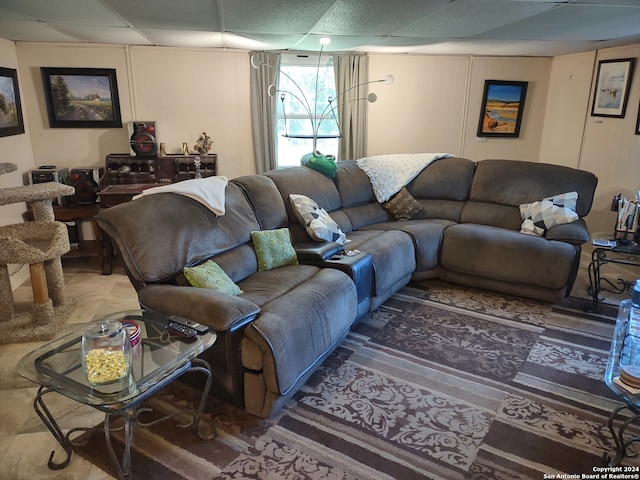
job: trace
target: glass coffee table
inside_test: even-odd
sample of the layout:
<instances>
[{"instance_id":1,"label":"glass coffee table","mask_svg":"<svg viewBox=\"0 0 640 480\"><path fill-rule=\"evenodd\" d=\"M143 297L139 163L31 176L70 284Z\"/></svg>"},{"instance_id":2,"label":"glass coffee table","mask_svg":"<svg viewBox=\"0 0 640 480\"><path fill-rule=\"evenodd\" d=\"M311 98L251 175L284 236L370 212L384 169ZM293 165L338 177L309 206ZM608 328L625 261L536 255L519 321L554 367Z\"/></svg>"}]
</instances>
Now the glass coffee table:
<instances>
[{"instance_id":1,"label":"glass coffee table","mask_svg":"<svg viewBox=\"0 0 640 480\"><path fill-rule=\"evenodd\" d=\"M628 318L629 314L629 303L622 302L620 306L612 339L604 380L607 386L623 403L619 406L614 408L609 417L608 427L615 443L615 450L613 454L605 453L603 457L604 464L611 467L618 466L625 457L637 456L637 452L630 452L629 449L635 444L640 442L640 437L634 428L640 421L640 389L634 389L620 380L622 370L621 361L622 354L625 343L631 340ZM638 474L638 469L632 471Z\"/></svg>"},{"instance_id":2,"label":"glass coffee table","mask_svg":"<svg viewBox=\"0 0 640 480\"><path fill-rule=\"evenodd\" d=\"M146 424L138 420L138 414L149 409L141 408L142 401L188 371L198 371L206 374L206 383L197 410L187 410L194 420L179 427L192 427L201 439L210 439L214 437L213 430L200 427L200 420L212 382L211 366L197 356L212 346L216 340L216 333L210 332L190 338L185 338L167 330L166 326L171 318L155 312L140 310L134 310L106 316L105 320L129 321L134 322L139 326L141 342L132 349L132 367L129 377L109 385L91 386L88 382L81 361L82 325L75 331L43 345L21 359L17 368L20 375L40 385L34 404L35 411L65 451L67 459L58 463L53 460L54 452L49 456L48 467L55 470L67 467L71 458L73 443L69 436L90 428L74 428L64 435L42 398L48 393L55 392L105 413L104 431L107 448L121 479L129 477L131 469L130 449L133 437L133 421L144 427L186 412L180 411ZM111 437L112 417L123 417L125 446L121 464L113 448Z\"/></svg>"}]
</instances>

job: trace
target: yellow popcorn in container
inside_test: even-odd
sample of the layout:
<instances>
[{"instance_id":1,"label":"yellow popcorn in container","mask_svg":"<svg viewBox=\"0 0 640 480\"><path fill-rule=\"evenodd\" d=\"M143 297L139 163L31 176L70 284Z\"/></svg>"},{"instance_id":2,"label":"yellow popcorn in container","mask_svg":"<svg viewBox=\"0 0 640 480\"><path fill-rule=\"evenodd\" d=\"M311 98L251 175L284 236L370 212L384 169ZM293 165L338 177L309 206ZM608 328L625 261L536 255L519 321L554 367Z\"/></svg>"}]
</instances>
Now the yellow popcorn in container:
<instances>
[{"instance_id":1,"label":"yellow popcorn in container","mask_svg":"<svg viewBox=\"0 0 640 480\"><path fill-rule=\"evenodd\" d=\"M131 363L131 346L129 337L125 328L121 322L112 320L99 320L86 327L83 331L81 359L88 381L91 386L115 383L129 376Z\"/></svg>"}]
</instances>

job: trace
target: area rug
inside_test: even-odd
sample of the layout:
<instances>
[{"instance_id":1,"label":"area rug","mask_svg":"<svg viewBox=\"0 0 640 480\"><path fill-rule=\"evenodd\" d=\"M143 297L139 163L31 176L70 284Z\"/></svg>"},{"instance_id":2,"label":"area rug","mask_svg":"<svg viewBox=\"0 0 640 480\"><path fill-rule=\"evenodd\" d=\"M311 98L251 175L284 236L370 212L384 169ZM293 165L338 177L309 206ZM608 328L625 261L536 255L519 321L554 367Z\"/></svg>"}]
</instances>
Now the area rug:
<instances>
[{"instance_id":1,"label":"area rug","mask_svg":"<svg viewBox=\"0 0 640 480\"><path fill-rule=\"evenodd\" d=\"M286 408L269 421L252 417L213 398L208 401L204 420L215 426L218 437L209 441L199 440L192 430L177 428L174 419L134 431L133 478L174 479L538 479L591 473L603 464L603 456L616 448L607 426L609 414L619 402L602 381L614 324L560 312L548 304L452 286L436 280L406 287L356 325L342 345L325 362ZM199 392L176 381L148 402L156 413L195 404ZM76 451L113 475L102 435L94 434ZM625 459L626 465L637 465L637 459Z\"/></svg>"}]
</instances>

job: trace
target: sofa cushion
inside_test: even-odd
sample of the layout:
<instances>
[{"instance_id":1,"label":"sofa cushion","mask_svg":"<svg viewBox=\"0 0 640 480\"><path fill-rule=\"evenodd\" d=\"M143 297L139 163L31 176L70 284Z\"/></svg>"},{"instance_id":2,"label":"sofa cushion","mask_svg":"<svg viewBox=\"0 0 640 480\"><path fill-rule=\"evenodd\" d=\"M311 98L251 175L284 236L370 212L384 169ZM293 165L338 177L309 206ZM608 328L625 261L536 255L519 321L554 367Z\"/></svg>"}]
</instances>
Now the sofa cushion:
<instances>
[{"instance_id":1,"label":"sofa cushion","mask_svg":"<svg viewBox=\"0 0 640 480\"><path fill-rule=\"evenodd\" d=\"M255 213L262 230L267 230L287 227L288 223L288 219L284 201L279 191L274 183L270 178L263 175L248 175L232 179L230 182L239 186L244 192Z\"/></svg>"},{"instance_id":2,"label":"sofa cushion","mask_svg":"<svg viewBox=\"0 0 640 480\"><path fill-rule=\"evenodd\" d=\"M225 192L225 215L217 216L205 206L188 197L173 193L162 193L148 196L102 210L96 217L98 224L119 245L121 258L132 278L139 282L158 282L171 280L187 265L197 264L250 241L250 231L261 229L253 210L239 185L229 182Z\"/></svg>"},{"instance_id":3,"label":"sofa cushion","mask_svg":"<svg viewBox=\"0 0 640 480\"><path fill-rule=\"evenodd\" d=\"M404 186L400 191L389 199L389 201L383 203L382 206L392 214L398 220L410 220L423 209L422 205L411 195Z\"/></svg>"},{"instance_id":4,"label":"sofa cushion","mask_svg":"<svg viewBox=\"0 0 640 480\"><path fill-rule=\"evenodd\" d=\"M332 350L345 336L356 317L357 299L355 286L349 277L339 270L306 266L302 266L296 268L306 267L315 269L315 273L311 278L292 287L289 293L277 297L262 306L260 316L245 329L247 340L255 344L258 348L245 348L248 342L243 342L242 355L244 365L263 372L268 391L285 394L295 387L297 382L318 364L328 351Z\"/></svg>"},{"instance_id":5,"label":"sofa cushion","mask_svg":"<svg viewBox=\"0 0 640 480\"><path fill-rule=\"evenodd\" d=\"M370 180L366 173L360 168L354 160L338 161L335 182L340 196L342 207L347 208L377 202Z\"/></svg>"},{"instance_id":6,"label":"sofa cushion","mask_svg":"<svg viewBox=\"0 0 640 480\"><path fill-rule=\"evenodd\" d=\"M363 230L399 230L409 235L412 239L415 251L416 263L416 272L414 272L414 278L422 278L420 273L432 271L438 267L440 248L445 228L455 224L451 220L430 219L428 220L414 220L406 222L388 222L371 225L363 228Z\"/></svg>"},{"instance_id":7,"label":"sofa cushion","mask_svg":"<svg viewBox=\"0 0 640 480\"><path fill-rule=\"evenodd\" d=\"M464 201L468 198L475 169L476 163L468 159L456 157L449 157L435 161L429 165L412 180L407 186L408 191L417 199L442 199L458 201Z\"/></svg>"},{"instance_id":8,"label":"sofa cushion","mask_svg":"<svg viewBox=\"0 0 640 480\"><path fill-rule=\"evenodd\" d=\"M459 224L448 227L445 231L440 258L440 267L462 274L516 284L526 284L549 289L559 289L565 286L572 272L577 253L574 246L565 242L551 241L544 238L522 234L518 232L489 226L473 224Z\"/></svg>"},{"instance_id":9,"label":"sofa cushion","mask_svg":"<svg viewBox=\"0 0 640 480\"><path fill-rule=\"evenodd\" d=\"M184 267L183 272L186 278L192 286L200 288L206 288L230 295L237 295L243 292L224 271L221 267L212 260L209 260L202 264L192 267Z\"/></svg>"},{"instance_id":10,"label":"sofa cushion","mask_svg":"<svg viewBox=\"0 0 640 480\"><path fill-rule=\"evenodd\" d=\"M413 241L409 235L399 230L382 231L378 230L358 230L347 234L350 240L349 249L356 249L371 255L373 266L373 292L375 296L384 295L398 288L399 283L407 283L411 275L416 270L416 262Z\"/></svg>"},{"instance_id":11,"label":"sofa cushion","mask_svg":"<svg viewBox=\"0 0 640 480\"><path fill-rule=\"evenodd\" d=\"M575 210L581 218L586 216L590 211L597 182L597 177L589 172L559 165L532 162L508 160L493 160L489 159L477 162L476 170L471 187L470 201L516 207L522 204L534 202L564 192L575 191L579 194ZM484 218L471 218L467 217L465 221L482 224L487 223Z\"/></svg>"},{"instance_id":12,"label":"sofa cushion","mask_svg":"<svg viewBox=\"0 0 640 480\"><path fill-rule=\"evenodd\" d=\"M326 241L344 244L346 239L345 233L341 230L339 226L324 209L318 206L316 202L304 195L293 194L289 196L294 212L298 220L305 228L307 232L315 241Z\"/></svg>"},{"instance_id":13,"label":"sofa cushion","mask_svg":"<svg viewBox=\"0 0 640 480\"><path fill-rule=\"evenodd\" d=\"M340 208L340 197L333 180L322 174L306 167L299 166L280 169L267 172L264 174L274 182L284 201L289 220L292 222L298 222L289 200L289 194L302 194L311 198L321 207L325 209L329 213Z\"/></svg>"},{"instance_id":14,"label":"sofa cushion","mask_svg":"<svg viewBox=\"0 0 640 480\"><path fill-rule=\"evenodd\" d=\"M261 307L281 296L285 295L295 288L296 286L308 281L316 274L319 267L308 265L289 265L266 271L259 271L237 283L243 291L242 297L252 302Z\"/></svg>"}]
</instances>

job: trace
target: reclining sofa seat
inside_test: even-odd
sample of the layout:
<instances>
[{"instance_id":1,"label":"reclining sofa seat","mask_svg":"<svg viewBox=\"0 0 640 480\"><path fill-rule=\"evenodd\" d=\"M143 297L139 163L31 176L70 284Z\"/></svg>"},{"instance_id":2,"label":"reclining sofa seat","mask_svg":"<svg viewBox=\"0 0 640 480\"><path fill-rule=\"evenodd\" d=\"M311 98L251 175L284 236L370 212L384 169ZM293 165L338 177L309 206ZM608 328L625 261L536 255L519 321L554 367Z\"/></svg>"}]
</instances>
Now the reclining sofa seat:
<instances>
[{"instance_id":1,"label":"reclining sofa seat","mask_svg":"<svg viewBox=\"0 0 640 480\"><path fill-rule=\"evenodd\" d=\"M289 194L301 194L309 197L328 212L350 241L344 247L349 250L359 250L371 255L373 268L372 289L370 300L370 310L375 309L392 295L409 282L416 268L413 243L410 236L400 230L386 229L359 229L361 221L369 222L387 220L387 213L370 196L374 194L367 176L352 162L338 162L338 170L342 171L350 166L356 169L337 176L336 181L308 167L293 167L270 171L263 174L274 182L286 207L289 225L293 238L294 244L313 242L304 227L299 223L289 200ZM341 178L346 184L341 191L337 186ZM345 199L349 207L344 209Z\"/></svg>"},{"instance_id":2,"label":"reclining sofa seat","mask_svg":"<svg viewBox=\"0 0 640 480\"><path fill-rule=\"evenodd\" d=\"M205 206L187 197L172 193L150 195L102 211L96 218L99 225L113 240L119 251L128 275L137 291L142 306L165 314L185 317L210 326L218 335L216 343L200 356L212 365L213 379L212 393L243 408L251 414L266 418L282 407L347 334L356 317L356 295L354 283L344 272L307 265L290 265L258 272L257 259L250 235L250 231L274 228L286 224L286 212L276 189L256 176L251 183L258 185L265 200L269 200L259 212L261 223L246 196L242 183L229 182L226 189L225 215L217 216ZM191 287L182 274L183 267L196 265L213 258L244 292L236 297L211 290Z\"/></svg>"},{"instance_id":3,"label":"reclining sofa seat","mask_svg":"<svg viewBox=\"0 0 640 480\"><path fill-rule=\"evenodd\" d=\"M440 256L439 278L458 284L487 289L509 294L551 302L558 302L570 294L579 266L581 245L589 240L589 232L584 219L591 209L598 178L589 172L558 165L521 161L489 159L477 162L468 200L463 207L460 223L446 229ZM570 223L553 226L541 237L519 233L522 222L519 206L571 191L578 192L576 211L580 219Z\"/></svg>"}]
</instances>

